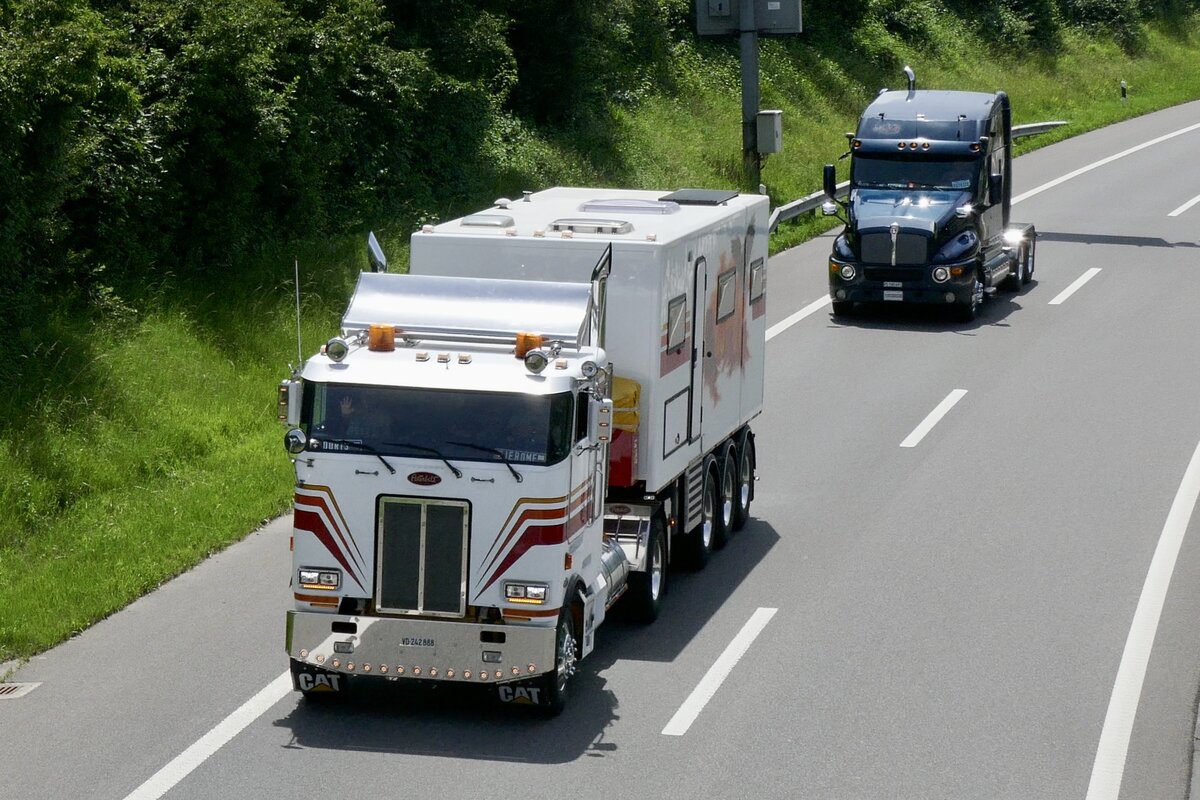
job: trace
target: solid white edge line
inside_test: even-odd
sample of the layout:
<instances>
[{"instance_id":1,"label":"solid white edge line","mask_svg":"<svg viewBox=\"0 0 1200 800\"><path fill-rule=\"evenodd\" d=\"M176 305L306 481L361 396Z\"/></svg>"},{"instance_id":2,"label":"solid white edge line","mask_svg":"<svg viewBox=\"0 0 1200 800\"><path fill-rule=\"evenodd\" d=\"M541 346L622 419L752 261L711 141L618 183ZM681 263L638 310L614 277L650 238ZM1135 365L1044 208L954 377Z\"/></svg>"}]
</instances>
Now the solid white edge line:
<instances>
[{"instance_id":1,"label":"solid white edge line","mask_svg":"<svg viewBox=\"0 0 1200 800\"><path fill-rule=\"evenodd\" d=\"M1192 456L1165 522L1139 599L1125 646L1104 721L1087 793L1086 800L1118 800L1132 729L1156 632L1176 561L1200 491L1200 443Z\"/></svg>"},{"instance_id":2,"label":"solid white edge line","mask_svg":"<svg viewBox=\"0 0 1200 800\"><path fill-rule=\"evenodd\" d=\"M900 447L911 448L916 446L924 437L949 411L968 391L964 389L957 389L950 392L934 410L930 412L922 422L901 442Z\"/></svg>"},{"instance_id":3,"label":"solid white edge line","mask_svg":"<svg viewBox=\"0 0 1200 800\"><path fill-rule=\"evenodd\" d=\"M1102 270L1099 268L1090 268L1049 302L1048 305L1060 305L1093 277Z\"/></svg>"},{"instance_id":4,"label":"solid white edge line","mask_svg":"<svg viewBox=\"0 0 1200 800\"><path fill-rule=\"evenodd\" d=\"M778 609L759 607L704 676L662 731L662 735L682 736L689 728L755 639L775 614Z\"/></svg>"},{"instance_id":5,"label":"solid white edge line","mask_svg":"<svg viewBox=\"0 0 1200 800\"><path fill-rule=\"evenodd\" d=\"M292 689L290 671L285 671L211 730L127 796L124 800L157 800L264 713Z\"/></svg>"},{"instance_id":6,"label":"solid white edge line","mask_svg":"<svg viewBox=\"0 0 1200 800\"><path fill-rule=\"evenodd\" d=\"M1200 201L1200 194L1180 206L1168 214L1168 217L1175 217L1179 216L1195 205Z\"/></svg>"},{"instance_id":7,"label":"solid white edge line","mask_svg":"<svg viewBox=\"0 0 1200 800\"><path fill-rule=\"evenodd\" d=\"M1011 200L1011 204L1016 204L1026 199L1081 175L1092 170L1152 146L1200 128L1200 122L1182 129L1166 134L1090 164L1019 195Z\"/></svg>"},{"instance_id":8,"label":"solid white edge line","mask_svg":"<svg viewBox=\"0 0 1200 800\"><path fill-rule=\"evenodd\" d=\"M780 322L770 327L766 332L765 340L769 341L775 336L812 314L821 308L831 303L832 297L826 296L809 304Z\"/></svg>"}]
</instances>

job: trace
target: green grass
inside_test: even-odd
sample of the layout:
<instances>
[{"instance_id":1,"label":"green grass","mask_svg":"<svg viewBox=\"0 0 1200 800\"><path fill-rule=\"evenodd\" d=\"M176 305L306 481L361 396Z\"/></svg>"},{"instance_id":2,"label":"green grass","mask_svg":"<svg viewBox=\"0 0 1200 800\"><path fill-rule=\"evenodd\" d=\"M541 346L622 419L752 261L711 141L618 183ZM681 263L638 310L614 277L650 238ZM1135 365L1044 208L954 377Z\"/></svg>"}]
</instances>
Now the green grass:
<instances>
[{"instance_id":1,"label":"green grass","mask_svg":"<svg viewBox=\"0 0 1200 800\"><path fill-rule=\"evenodd\" d=\"M364 230L330 241L273 245L215 280L211 293L183 290L165 273L159 284L91 300L105 311L98 322L68 310L51 315L40 329L21 331L1 365L0 430L0 508L0 660L29 657L82 630L287 509L292 476L274 417L275 387L296 357L292 277L294 259L301 261L306 355L336 331L342 309L365 258ZM912 63L921 86L1009 92L1017 123L1069 119L1066 129L1018 143L1022 151L1124 118L1200 97L1200 33L1195 22L1148 29L1136 53L1068 31L1057 51L978 64L967 55L989 50L982 40L962 40L962 24L949 14L933 14L926 22L932 40L956 44L919 48L878 27L762 42L762 107L784 110L784 152L768 157L761 175L776 206L819 189L821 164L837 161L860 110L881 85L902 85L901 66ZM552 135L511 119L493 131L485 147L504 183L497 194L569 184L666 188L743 186L740 145L740 90L737 44L686 41L677 45L671 79L636 105L614 106L598 120ZM783 225L771 241L774 252L827 228L830 221L811 216ZM394 265L406 264L405 237L416 220L398 220L380 235ZM1121 79L1131 87L1127 103L1118 98Z\"/></svg>"}]
</instances>

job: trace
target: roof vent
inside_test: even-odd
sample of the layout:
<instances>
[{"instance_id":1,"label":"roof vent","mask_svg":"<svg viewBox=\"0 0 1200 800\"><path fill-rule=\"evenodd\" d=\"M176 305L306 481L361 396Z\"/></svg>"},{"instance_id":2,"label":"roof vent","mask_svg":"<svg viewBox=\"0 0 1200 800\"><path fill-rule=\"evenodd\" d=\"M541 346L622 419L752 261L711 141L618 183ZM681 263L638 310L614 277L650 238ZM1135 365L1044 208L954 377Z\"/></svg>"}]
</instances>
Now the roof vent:
<instances>
[{"instance_id":1,"label":"roof vent","mask_svg":"<svg viewBox=\"0 0 1200 800\"><path fill-rule=\"evenodd\" d=\"M511 216L499 214L478 213L466 216L461 220L460 225L466 227L476 227L495 228L500 229L514 226L514 221Z\"/></svg>"},{"instance_id":2,"label":"roof vent","mask_svg":"<svg viewBox=\"0 0 1200 800\"><path fill-rule=\"evenodd\" d=\"M632 232L633 228L631 222L618 220L568 219L561 219L550 222L550 229L558 232L569 231L574 233L593 234L626 234Z\"/></svg>"},{"instance_id":3,"label":"roof vent","mask_svg":"<svg viewBox=\"0 0 1200 800\"><path fill-rule=\"evenodd\" d=\"M680 209L678 204L670 201L630 198L614 198L610 199L598 199L584 202L580 207L582 212L651 214L664 215L677 213Z\"/></svg>"}]
</instances>

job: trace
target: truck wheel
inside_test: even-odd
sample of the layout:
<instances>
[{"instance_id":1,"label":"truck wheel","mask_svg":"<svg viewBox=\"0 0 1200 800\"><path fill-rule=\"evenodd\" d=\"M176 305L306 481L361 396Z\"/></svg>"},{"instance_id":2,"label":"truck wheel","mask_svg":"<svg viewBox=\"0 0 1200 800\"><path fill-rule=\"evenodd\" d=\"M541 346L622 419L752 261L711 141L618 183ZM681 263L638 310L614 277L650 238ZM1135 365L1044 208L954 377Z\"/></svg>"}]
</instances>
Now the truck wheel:
<instances>
[{"instance_id":1,"label":"truck wheel","mask_svg":"<svg viewBox=\"0 0 1200 800\"><path fill-rule=\"evenodd\" d=\"M832 301L832 314L836 317L847 317L851 315L853 308L853 301L836 301Z\"/></svg>"},{"instance_id":2,"label":"truck wheel","mask_svg":"<svg viewBox=\"0 0 1200 800\"><path fill-rule=\"evenodd\" d=\"M1035 262L1036 240L1031 240L1027 246L1026 251L1026 265L1024 281L1027 284L1031 282L1034 274L1035 266Z\"/></svg>"},{"instance_id":3,"label":"truck wheel","mask_svg":"<svg viewBox=\"0 0 1200 800\"><path fill-rule=\"evenodd\" d=\"M737 465L733 522L733 530L740 530L744 527L750 516L750 508L753 492L754 470L755 453L752 438L747 434L736 451Z\"/></svg>"},{"instance_id":4,"label":"truck wheel","mask_svg":"<svg viewBox=\"0 0 1200 800\"><path fill-rule=\"evenodd\" d=\"M719 516L718 512L720 501L715 467L709 467L705 472L703 491L701 522L685 536L686 560L691 568L698 571L705 567L712 552Z\"/></svg>"},{"instance_id":5,"label":"truck wheel","mask_svg":"<svg viewBox=\"0 0 1200 800\"><path fill-rule=\"evenodd\" d=\"M666 527L662 516L656 514L651 521L646 553L647 569L643 572L635 572L630 575L627 602L632 618L638 622L648 624L654 621L660 612L662 596L666 589Z\"/></svg>"},{"instance_id":6,"label":"truck wheel","mask_svg":"<svg viewBox=\"0 0 1200 800\"><path fill-rule=\"evenodd\" d=\"M295 659L289 659L293 688L300 692L306 703L326 703L335 702L345 697L349 692L349 676L341 673L331 672Z\"/></svg>"},{"instance_id":7,"label":"truck wheel","mask_svg":"<svg viewBox=\"0 0 1200 800\"><path fill-rule=\"evenodd\" d=\"M1006 279L1006 288L1011 291L1019 292L1024 285L1028 283L1030 279L1028 271L1029 260L1028 247L1027 245L1022 244L1018 251L1012 273Z\"/></svg>"},{"instance_id":8,"label":"truck wheel","mask_svg":"<svg viewBox=\"0 0 1200 800\"><path fill-rule=\"evenodd\" d=\"M719 505L717 509L717 524L714 529L713 544L717 550L726 545L733 534L737 493L737 466L734 447L729 445L725 447L723 456L719 460Z\"/></svg>"},{"instance_id":9,"label":"truck wheel","mask_svg":"<svg viewBox=\"0 0 1200 800\"><path fill-rule=\"evenodd\" d=\"M574 631L574 620L569 606L564 606L561 610L556 631L555 662L555 670L543 676L542 683L543 698L542 709L547 716L557 716L564 710L568 697L569 684L576 670L577 658L577 648Z\"/></svg>"},{"instance_id":10,"label":"truck wheel","mask_svg":"<svg viewBox=\"0 0 1200 800\"><path fill-rule=\"evenodd\" d=\"M982 290L982 285L977 276L974 282L969 301L959 304L956 308L956 316L959 321L964 322L971 322L977 319L979 309Z\"/></svg>"}]
</instances>

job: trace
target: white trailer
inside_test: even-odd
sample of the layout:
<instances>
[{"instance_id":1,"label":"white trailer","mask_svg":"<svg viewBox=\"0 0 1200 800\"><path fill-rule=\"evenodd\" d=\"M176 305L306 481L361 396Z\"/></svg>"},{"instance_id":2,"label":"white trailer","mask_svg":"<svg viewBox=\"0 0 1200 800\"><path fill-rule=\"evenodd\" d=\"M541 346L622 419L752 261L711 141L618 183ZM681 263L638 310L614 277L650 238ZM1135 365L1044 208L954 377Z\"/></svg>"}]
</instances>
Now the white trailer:
<instances>
[{"instance_id":1,"label":"white trailer","mask_svg":"<svg viewBox=\"0 0 1200 800\"><path fill-rule=\"evenodd\" d=\"M534 702L559 712L577 662L594 648L594 632L619 597L645 622L657 617L670 563L680 559L697 569L748 519L756 457L749 422L762 410L768 203L766 197L702 190L674 192L559 188L533 194L413 234L409 274L362 273L340 333L281 387L281 415L293 425L285 440L297 468L293 547L295 608L288 613L286 642L296 689L310 695L346 689L348 676L496 684L501 700Z\"/></svg>"}]
</instances>

